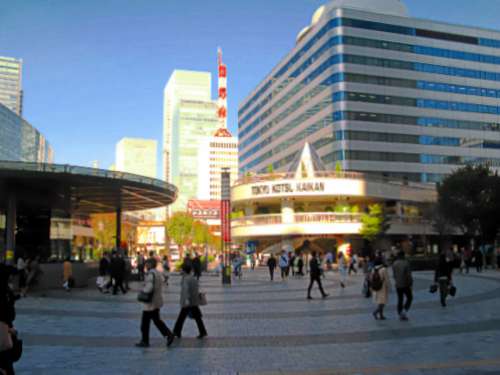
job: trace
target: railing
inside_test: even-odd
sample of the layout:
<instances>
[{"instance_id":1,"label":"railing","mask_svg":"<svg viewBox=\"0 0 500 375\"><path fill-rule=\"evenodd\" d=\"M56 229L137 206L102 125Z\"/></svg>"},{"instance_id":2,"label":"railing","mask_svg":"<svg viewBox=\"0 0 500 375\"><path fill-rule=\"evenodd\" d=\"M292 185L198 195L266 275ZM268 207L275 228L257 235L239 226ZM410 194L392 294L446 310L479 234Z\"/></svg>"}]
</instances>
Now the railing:
<instances>
[{"instance_id":1,"label":"railing","mask_svg":"<svg viewBox=\"0 0 500 375\"><path fill-rule=\"evenodd\" d=\"M177 194L177 189L175 186L164 181L144 176L123 172L99 169L95 168L57 164L40 163L7 161L0 161L0 170L9 170L35 172L58 173L64 174L79 175L125 180L133 182L151 185L159 188L166 189L175 194Z\"/></svg>"},{"instance_id":2,"label":"railing","mask_svg":"<svg viewBox=\"0 0 500 375\"><path fill-rule=\"evenodd\" d=\"M296 213L292 215L293 219L291 223L300 223L304 224L311 223L323 224L342 223L356 223L361 221L361 214L349 213L312 213ZM239 218L231 220L232 227L236 227L258 225L288 224L288 222L283 222L283 216L290 217L286 215L278 214L267 214L263 215L256 215Z\"/></svg>"},{"instance_id":3,"label":"railing","mask_svg":"<svg viewBox=\"0 0 500 375\"><path fill-rule=\"evenodd\" d=\"M401 186L406 186L414 188L418 188L428 190L435 190L435 184L417 183L404 180L392 179L388 177L376 176L359 172L345 171L316 171L314 174L314 178L327 178L350 179L363 179L368 181L379 182ZM244 176L235 181L233 187L246 184L291 179L295 179L296 172L276 172L272 173L259 174L248 176Z\"/></svg>"},{"instance_id":4,"label":"railing","mask_svg":"<svg viewBox=\"0 0 500 375\"><path fill-rule=\"evenodd\" d=\"M331 213L312 212L308 213L295 213L290 216L279 214L268 214L248 216L234 219L231 220L231 226L234 227L263 225L288 224L305 224L309 223L322 224L349 223L360 223L362 214L360 213ZM390 215L388 218L390 223L394 224L419 225L429 224L428 220L423 219L422 217L406 216ZM283 216L292 219L289 223L283 221Z\"/></svg>"}]
</instances>

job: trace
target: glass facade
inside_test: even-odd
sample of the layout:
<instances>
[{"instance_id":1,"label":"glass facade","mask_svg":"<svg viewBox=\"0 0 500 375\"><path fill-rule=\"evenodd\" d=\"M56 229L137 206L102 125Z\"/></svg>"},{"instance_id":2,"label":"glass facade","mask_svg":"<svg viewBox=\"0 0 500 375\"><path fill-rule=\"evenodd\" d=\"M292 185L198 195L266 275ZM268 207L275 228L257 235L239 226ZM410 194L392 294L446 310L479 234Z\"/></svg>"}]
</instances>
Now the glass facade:
<instances>
[{"instance_id":1,"label":"glass facade","mask_svg":"<svg viewBox=\"0 0 500 375\"><path fill-rule=\"evenodd\" d=\"M53 152L51 147L42 134L25 120L2 104L0 104L0 160L49 163L53 163Z\"/></svg>"},{"instance_id":2,"label":"glass facade","mask_svg":"<svg viewBox=\"0 0 500 375\"><path fill-rule=\"evenodd\" d=\"M239 107L240 172L264 172L270 164L277 170L286 168L306 140L319 149L323 161L333 168L336 161L341 161L344 169L385 174L385 167L393 174L427 182L437 182L456 165L467 163L487 163L500 168L500 32L451 25L381 14L370 14L352 9L330 9L297 44L293 50ZM379 154L379 147L398 151ZM404 150L409 145L417 145L418 149Z\"/></svg>"},{"instance_id":3,"label":"glass facade","mask_svg":"<svg viewBox=\"0 0 500 375\"><path fill-rule=\"evenodd\" d=\"M4 105L13 112L21 116L22 114L22 98L23 100L21 83L22 71L22 60L15 59L13 58L0 56L0 103Z\"/></svg>"}]
</instances>

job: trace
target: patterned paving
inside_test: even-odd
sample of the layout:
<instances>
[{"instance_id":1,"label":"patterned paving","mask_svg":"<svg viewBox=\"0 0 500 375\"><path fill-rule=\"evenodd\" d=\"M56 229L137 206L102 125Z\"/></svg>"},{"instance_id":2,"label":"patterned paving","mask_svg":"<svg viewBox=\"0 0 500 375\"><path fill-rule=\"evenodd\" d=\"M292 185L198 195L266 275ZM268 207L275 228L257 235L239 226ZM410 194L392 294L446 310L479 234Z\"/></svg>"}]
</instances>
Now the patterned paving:
<instances>
[{"instance_id":1,"label":"patterned paving","mask_svg":"<svg viewBox=\"0 0 500 375\"><path fill-rule=\"evenodd\" d=\"M71 292L51 291L44 295L30 297L19 302L17 324L26 344L24 357L16 367L19 374L234 374L241 373L290 374L500 374L500 272L490 271L481 275L455 276L459 292L446 309L440 307L437 296L427 293L433 275L426 272L416 274L415 297L409 323L400 322L396 317L394 292L387 310L388 321L376 321L371 317L372 301L361 296L362 275L352 276L345 291L338 288L338 274L328 273L324 284L331 297L323 301L316 290L316 299L308 301L304 298L308 279L268 282L265 270L246 271L243 280L237 281L230 287L223 287L215 276L202 278L202 289L208 293L209 305L202 310L210 338L200 341L194 338L197 333L192 321L186 321L184 337L167 350L152 326L152 347L146 350L133 348L139 336L140 305L135 302L135 292L122 296L103 295L93 289L77 290ZM178 312L179 278L173 276L171 284L165 292L166 303L161 315L171 327ZM137 291L138 283L132 286Z\"/></svg>"}]
</instances>

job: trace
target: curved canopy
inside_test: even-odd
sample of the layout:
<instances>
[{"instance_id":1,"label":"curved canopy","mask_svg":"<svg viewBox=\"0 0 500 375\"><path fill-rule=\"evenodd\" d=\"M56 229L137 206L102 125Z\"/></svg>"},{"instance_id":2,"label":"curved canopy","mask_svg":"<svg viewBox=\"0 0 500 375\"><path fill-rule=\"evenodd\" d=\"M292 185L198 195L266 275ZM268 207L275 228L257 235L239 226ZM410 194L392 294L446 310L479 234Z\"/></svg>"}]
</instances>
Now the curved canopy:
<instances>
[{"instance_id":1,"label":"curved canopy","mask_svg":"<svg viewBox=\"0 0 500 375\"><path fill-rule=\"evenodd\" d=\"M166 206L174 202L177 196L177 187L163 181L142 176L121 172L74 166L53 164L0 161L0 197L5 197L10 193L15 193L18 206L35 209L60 209L72 214L84 214L113 212L119 209L126 211L142 210ZM0 198L0 208L5 207L6 200Z\"/></svg>"}]
</instances>

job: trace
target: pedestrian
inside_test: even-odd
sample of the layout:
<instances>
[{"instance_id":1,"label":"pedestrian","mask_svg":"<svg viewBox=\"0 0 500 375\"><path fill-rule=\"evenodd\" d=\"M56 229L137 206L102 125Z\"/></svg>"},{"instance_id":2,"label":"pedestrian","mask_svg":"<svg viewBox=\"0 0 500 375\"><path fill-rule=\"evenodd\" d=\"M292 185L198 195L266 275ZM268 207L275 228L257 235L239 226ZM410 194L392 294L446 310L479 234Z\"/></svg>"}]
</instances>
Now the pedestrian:
<instances>
[{"instance_id":1,"label":"pedestrian","mask_svg":"<svg viewBox=\"0 0 500 375\"><path fill-rule=\"evenodd\" d=\"M19 291L21 295L25 295L26 284L27 276L26 263L23 256L21 255L20 255L17 261L17 265L18 285Z\"/></svg>"},{"instance_id":2,"label":"pedestrian","mask_svg":"<svg viewBox=\"0 0 500 375\"><path fill-rule=\"evenodd\" d=\"M351 272L355 272L353 273L357 274L356 263L357 265L357 255L355 254L351 256L349 260L349 265L348 274L351 275Z\"/></svg>"},{"instance_id":3,"label":"pedestrian","mask_svg":"<svg viewBox=\"0 0 500 375\"><path fill-rule=\"evenodd\" d=\"M132 288L129 287L129 282L131 277L132 271L132 267L131 258L127 256L123 256L124 266L124 272L123 283L126 290L128 291Z\"/></svg>"},{"instance_id":4,"label":"pedestrian","mask_svg":"<svg viewBox=\"0 0 500 375\"><path fill-rule=\"evenodd\" d=\"M202 319L202 313L199 307L200 303L200 297L198 281L193 276L191 273L192 269L191 265L187 264L183 264L182 269L180 304L181 309L174 328L174 335L181 339L182 335L182 331L185 320L188 316L195 320L198 328L199 334L196 338L201 339L207 336L207 332Z\"/></svg>"},{"instance_id":5,"label":"pedestrian","mask_svg":"<svg viewBox=\"0 0 500 375\"><path fill-rule=\"evenodd\" d=\"M323 289L321 281L321 271L319 263L316 252L314 250L311 254L311 259L309 263L310 281L307 294L307 299L312 300L311 293L312 287L314 282L317 283L323 299L328 296Z\"/></svg>"},{"instance_id":6,"label":"pedestrian","mask_svg":"<svg viewBox=\"0 0 500 375\"><path fill-rule=\"evenodd\" d=\"M250 258L251 265L251 269L254 270L256 265L256 258L254 254L252 254Z\"/></svg>"},{"instance_id":7,"label":"pedestrian","mask_svg":"<svg viewBox=\"0 0 500 375\"><path fill-rule=\"evenodd\" d=\"M109 293L109 289L111 285L111 281L108 279L110 263L109 253L105 252L104 253L99 263L99 276L96 283L98 288L101 293Z\"/></svg>"},{"instance_id":8,"label":"pedestrian","mask_svg":"<svg viewBox=\"0 0 500 375\"><path fill-rule=\"evenodd\" d=\"M110 271L111 281L113 288L113 295L117 295L118 287L124 295L127 292L123 285L123 281L125 270L125 263L123 259L116 251L112 251L112 258L110 264Z\"/></svg>"},{"instance_id":9,"label":"pedestrian","mask_svg":"<svg viewBox=\"0 0 500 375\"><path fill-rule=\"evenodd\" d=\"M281 279L284 280L286 279L287 275L287 271L289 264L287 253L283 250L279 259L279 265L281 272Z\"/></svg>"},{"instance_id":10,"label":"pedestrian","mask_svg":"<svg viewBox=\"0 0 500 375\"><path fill-rule=\"evenodd\" d=\"M298 256L297 265L298 272L297 270L297 272L300 277L304 276L303 267L304 269L304 262L302 254Z\"/></svg>"},{"instance_id":11,"label":"pedestrian","mask_svg":"<svg viewBox=\"0 0 500 375\"><path fill-rule=\"evenodd\" d=\"M483 269L483 253L478 249L477 249L472 252L473 262L473 263L476 268L477 273L481 273Z\"/></svg>"},{"instance_id":12,"label":"pedestrian","mask_svg":"<svg viewBox=\"0 0 500 375\"><path fill-rule=\"evenodd\" d=\"M469 270L472 265L472 257L473 259L472 250L468 247L466 247L464 251L465 269L466 273L469 274Z\"/></svg>"},{"instance_id":13,"label":"pedestrian","mask_svg":"<svg viewBox=\"0 0 500 375\"><path fill-rule=\"evenodd\" d=\"M139 253L137 257L137 265L139 281L144 281L145 272L145 258L143 254L141 253Z\"/></svg>"},{"instance_id":14,"label":"pedestrian","mask_svg":"<svg viewBox=\"0 0 500 375\"><path fill-rule=\"evenodd\" d=\"M339 273L340 279L340 284L342 288L345 288L346 284L347 274L347 261L345 256L343 252L339 251L337 259Z\"/></svg>"},{"instance_id":15,"label":"pedestrian","mask_svg":"<svg viewBox=\"0 0 500 375\"><path fill-rule=\"evenodd\" d=\"M163 272L163 276L165 284L168 286L169 274L170 270L170 266L169 261L167 256L163 256L162 262Z\"/></svg>"},{"instance_id":16,"label":"pedestrian","mask_svg":"<svg viewBox=\"0 0 500 375\"><path fill-rule=\"evenodd\" d=\"M500 247L497 247L496 251L497 257L497 270L500 270Z\"/></svg>"},{"instance_id":17,"label":"pedestrian","mask_svg":"<svg viewBox=\"0 0 500 375\"><path fill-rule=\"evenodd\" d=\"M156 270L157 262L155 258L149 258L145 263L146 274L145 277L145 284L141 293L147 296L149 301L143 303L143 309L141 323L141 341L135 345L138 347L149 347L150 343L149 338L151 320L153 322L166 341L166 347L170 346L174 340L174 335L160 317L160 310L163 305L162 286L162 275Z\"/></svg>"},{"instance_id":18,"label":"pedestrian","mask_svg":"<svg viewBox=\"0 0 500 375\"><path fill-rule=\"evenodd\" d=\"M73 286L73 282L72 265L71 261L69 257L67 257L63 263L63 288L68 292L70 291Z\"/></svg>"},{"instance_id":19,"label":"pedestrian","mask_svg":"<svg viewBox=\"0 0 500 375\"><path fill-rule=\"evenodd\" d=\"M408 312L411 306L413 298L412 290L413 280L409 261L405 259L405 255L404 251L400 251L393 265L393 273L398 299L397 311L401 321L408 321ZM405 297L407 301L404 301Z\"/></svg>"},{"instance_id":20,"label":"pedestrian","mask_svg":"<svg viewBox=\"0 0 500 375\"><path fill-rule=\"evenodd\" d=\"M27 266L27 276L26 287L24 291L24 295L25 297L29 289L30 288L38 283L40 276L43 273L40 269L39 260L39 256L35 256L35 258L33 259L28 260Z\"/></svg>"},{"instance_id":21,"label":"pedestrian","mask_svg":"<svg viewBox=\"0 0 500 375\"><path fill-rule=\"evenodd\" d=\"M384 313L384 308L388 301L388 297L390 285L390 283L387 270L383 260L381 257L376 257L374 264L374 268L371 274L370 284L371 288L374 293L374 300L377 307L373 313L374 319L386 320Z\"/></svg>"},{"instance_id":22,"label":"pedestrian","mask_svg":"<svg viewBox=\"0 0 500 375\"><path fill-rule=\"evenodd\" d=\"M192 267L194 275L198 281L200 279L202 270L201 269L201 261L199 256L196 252L195 255L192 261Z\"/></svg>"},{"instance_id":23,"label":"pedestrian","mask_svg":"<svg viewBox=\"0 0 500 375\"><path fill-rule=\"evenodd\" d=\"M451 259L447 258L445 253L441 253L439 259L437 267L435 272L435 276L434 281L439 285L440 297L441 306L446 307L446 299L449 293L450 288L452 281L452 277L453 267Z\"/></svg>"},{"instance_id":24,"label":"pedestrian","mask_svg":"<svg viewBox=\"0 0 500 375\"><path fill-rule=\"evenodd\" d=\"M294 276L296 275L295 262L296 255L291 253L289 253L289 265L288 270L292 269L291 270L292 272L292 276ZM287 275L288 277L288 274Z\"/></svg>"},{"instance_id":25,"label":"pedestrian","mask_svg":"<svg viewBox=\"0 0 500 375\"><path fill-rule=\"evenodd\" d=\"M17 272L14 268L0 263L0 373L3 373L7 375L14 375L14 369L13 364L16 359L12 358L12 350L14 346L14 342L17 341L17 332L14 327L14 322L16 314L15 307L15 302L18 298L13 292L9 285L10 277Z\"/></svg>"},{"instance_id":26,"label":"pedestrian","mask_svg":"<svg viewBox=\"0 0 500 375\"><path fill-rule=\"evenodd\" d=\"M276 259L273 254L271 254L267 262L267 265L269 269L270 279L272 282L274 279L274 272L276 268Z\"/></svg>"}]
</instances>

